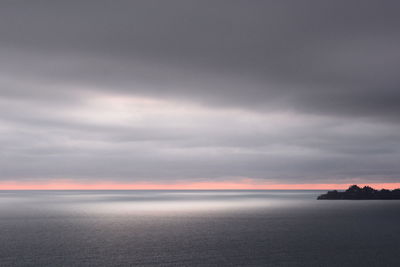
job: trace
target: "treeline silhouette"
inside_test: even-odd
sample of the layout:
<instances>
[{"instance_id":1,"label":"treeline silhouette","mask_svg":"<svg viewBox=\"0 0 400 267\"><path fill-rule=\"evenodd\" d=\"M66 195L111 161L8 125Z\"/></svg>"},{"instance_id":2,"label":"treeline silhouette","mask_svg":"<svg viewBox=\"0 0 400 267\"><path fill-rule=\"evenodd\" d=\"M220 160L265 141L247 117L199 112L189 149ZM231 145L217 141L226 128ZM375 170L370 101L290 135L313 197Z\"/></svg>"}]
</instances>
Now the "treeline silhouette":
<instances>
[{"instance_id":1,"label":"treeline silhouette","mask_svg":"<svg viewBox=\"0 0 400 267\"><path fill-rule=\"evenodd\" d=\"M346 191L342 192L336 191L338 190L329 191L325 194L318 196L317 200L338 200L342 199L347 200L345 199L352 200L364 200L383 199L387 200L396 199L400 199L400 189L388 190L387 189L377 190L373 188L368 186L360 187L356 185L351 185Z\"/></svg>"}]
</instances>

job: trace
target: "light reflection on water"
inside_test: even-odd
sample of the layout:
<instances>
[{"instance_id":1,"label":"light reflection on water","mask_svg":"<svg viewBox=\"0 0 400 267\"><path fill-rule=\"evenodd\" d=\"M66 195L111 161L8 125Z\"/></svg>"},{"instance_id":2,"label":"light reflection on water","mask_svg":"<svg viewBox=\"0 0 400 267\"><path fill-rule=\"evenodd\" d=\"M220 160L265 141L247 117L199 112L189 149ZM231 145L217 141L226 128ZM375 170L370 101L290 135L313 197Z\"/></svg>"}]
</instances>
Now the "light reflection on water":
<instances>
[{"instance_id":1,"label":"light reflection on water","mask_svg":"<svg viewBox=\"0 0 400 267\"><path fill-rule=\"evenodd\" d=\"M400 201L317 201L316 197L323 191L0 191L0 266L193 266L396 266L400 248Z\"/></svg>"},{"instance_id":2,"label":"light reflection on water","mask_svg":"<svg viewBox=\"0 0 400 267\"><path fill-rule=\"evenodd\" d=\"M192 213L199 212L217 212L252 209L263 209L282 208L286 206L295 206L299 199L313 201L320 191L226 191L219 190L211 191L139 191L103 191L99 191L6 191L0 192L0 196L1 200L0 207L6 208L11 205L20 209L39 210L43 212L49 210L60 213L77 212L101 214L123 214L144 213L148 215L163 215L167 213L175 214L188 212Z\"/></svg>"}]
</instances>

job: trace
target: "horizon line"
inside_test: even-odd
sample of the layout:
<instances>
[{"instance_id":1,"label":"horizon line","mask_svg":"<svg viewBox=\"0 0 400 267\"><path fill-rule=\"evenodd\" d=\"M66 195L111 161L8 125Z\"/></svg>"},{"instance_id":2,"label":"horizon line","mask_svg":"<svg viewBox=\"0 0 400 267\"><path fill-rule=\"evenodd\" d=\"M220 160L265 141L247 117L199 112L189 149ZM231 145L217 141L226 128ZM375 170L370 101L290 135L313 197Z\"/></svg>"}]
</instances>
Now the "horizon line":
<instances>
[{"instance_id":1,"label":"horizon line","mask_svg":"<svg viewBox=\"0 0 400 267\"><path fill-rule=\"evenodd\" d=\"M6 181L0 182L0 191L24 190L28 191L51 190L161 190L159 191L166 190L341 190L346 189L350 186L356 184L362 187L365 186L369 186L378 189L393 189L400 188L400 183L367 183L363 182L341 183L326 183L278 184L256 183L250 180L246 180L238 182L203 182L163 184L159 183L124 183L110 182L84 183L68 180L57 180L57 181L35 182L26 182Z\"/></svg>"}]
</instances>

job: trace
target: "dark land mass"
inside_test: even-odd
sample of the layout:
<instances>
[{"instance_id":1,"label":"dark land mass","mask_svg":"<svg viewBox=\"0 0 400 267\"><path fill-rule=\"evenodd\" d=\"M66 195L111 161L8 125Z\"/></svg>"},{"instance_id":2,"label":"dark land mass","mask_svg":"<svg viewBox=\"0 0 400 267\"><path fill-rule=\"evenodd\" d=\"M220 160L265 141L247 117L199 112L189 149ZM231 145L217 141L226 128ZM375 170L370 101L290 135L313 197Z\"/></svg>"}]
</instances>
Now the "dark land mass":
<instances>
[{"instance_id":1,"label":"dark land mass","mask_svg":"<svg viewBox=\"0 0 400 267\"><path fill-rule=\"evenodd\" d=\"M336 191L338 190L329 191L325 194L318 196L317 200L338 200L342 199L347 200L385 200L400 199L400 189L389 190L385 189L379 190L374 189L368 186L365 186L362 188L356 185L351 185L346 191L342 192Z\"/></svg>"}]
</instances>

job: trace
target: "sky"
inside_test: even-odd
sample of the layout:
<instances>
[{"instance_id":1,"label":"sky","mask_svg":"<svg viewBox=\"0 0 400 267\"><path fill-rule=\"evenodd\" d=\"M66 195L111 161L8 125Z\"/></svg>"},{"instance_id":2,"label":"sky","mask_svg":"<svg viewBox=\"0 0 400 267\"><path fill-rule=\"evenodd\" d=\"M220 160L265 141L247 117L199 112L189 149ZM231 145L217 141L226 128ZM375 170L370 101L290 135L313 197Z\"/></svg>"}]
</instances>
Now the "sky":
<instances>
[{"instance_id":1,"label":"sky","mask_svg":"<svg viewBox=\"0 0 400 267\"><path fill-rule=\"evenodd\" d=\"M7 1L0 2L0 188L188 188L262 188L333 187L351 183L388 184L400 183L400 56L400 5L399 1L311 0L248 1L220 0L66 1Z\"/></svg>"}]
</instances>

